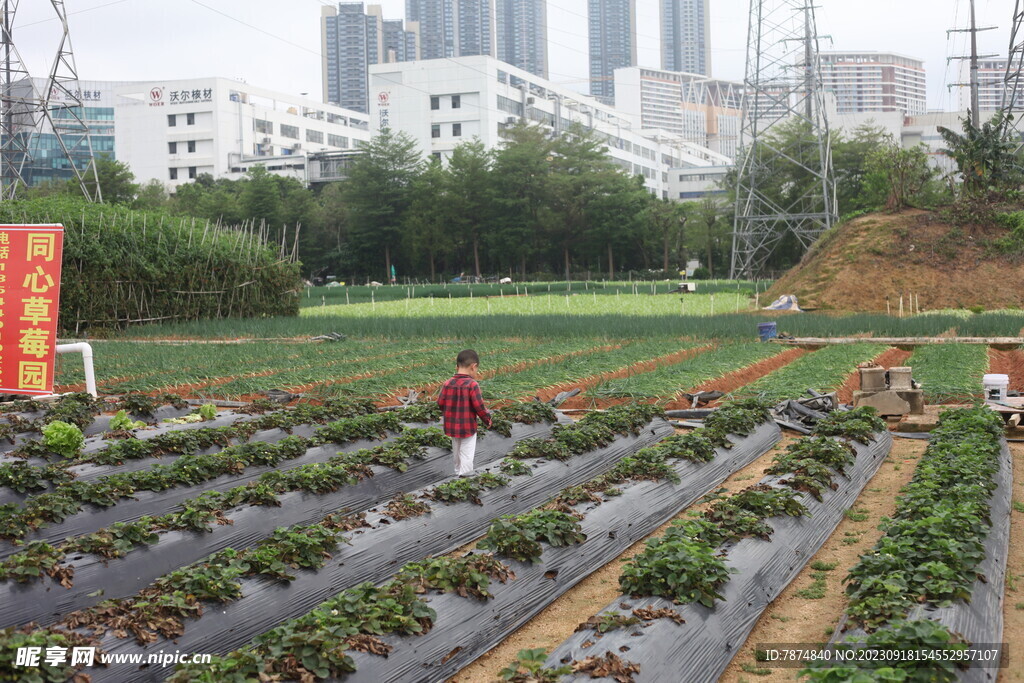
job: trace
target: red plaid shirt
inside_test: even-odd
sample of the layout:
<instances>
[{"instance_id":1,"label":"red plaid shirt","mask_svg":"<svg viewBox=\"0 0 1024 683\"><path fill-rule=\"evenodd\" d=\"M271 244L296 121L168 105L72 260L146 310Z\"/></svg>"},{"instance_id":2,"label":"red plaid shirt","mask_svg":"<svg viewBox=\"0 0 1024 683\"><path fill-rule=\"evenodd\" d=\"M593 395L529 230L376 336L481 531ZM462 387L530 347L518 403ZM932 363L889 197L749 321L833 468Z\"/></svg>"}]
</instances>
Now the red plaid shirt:
<instances>
[{"instance_id":1,"label":"red plaid shirt","mask_svg":"<svg viewBox=\"0 0 1024 683\"><path fill-rule=\"evenodd\" d=\"M477 434L477 417L482 418L488 427L491 423L490 413L484 405L478 383L467 375L458 373L443 384L437 403L443 411L444 433L452 438L465 438Z\"/></svg>"}]
</instances>

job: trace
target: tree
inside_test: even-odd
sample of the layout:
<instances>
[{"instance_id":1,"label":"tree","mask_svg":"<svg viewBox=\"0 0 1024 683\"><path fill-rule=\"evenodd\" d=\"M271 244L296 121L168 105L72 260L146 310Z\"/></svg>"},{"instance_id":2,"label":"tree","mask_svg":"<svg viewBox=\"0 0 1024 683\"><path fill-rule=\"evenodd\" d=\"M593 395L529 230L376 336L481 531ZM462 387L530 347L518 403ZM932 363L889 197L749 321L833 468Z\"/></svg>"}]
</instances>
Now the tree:
<instances>
[{"instance_id":1,"label":"tree","mask_svg":"<svg viewBox=\"0 0 1024 683\"><path fill-rule=\"evenodd\" d=\"M962 179L964 192L969 196L975 196L991 190L1000 192L1019 187L1024 177L1024 167L1015 152L1016 144L1009 135L1013 128L1007 124L1007 115L1000 111L989 121L976 128L972 123L969 112L962 120L962 135L940 125L937 129L947 146L945 153L955 161Z\"/></svg>"},{"instance_id":2,"label":"tree","mask_svg":"<svg viewBox=\"0 0 1024 683\"><path fill-rule=\"evenodd\" d=\"M598 257L599 269L602 251L606 254L609 279L613 279L616 261L615 255L631 244L642 244L644 228L648 225L646 210L653 198L645 188L642 176L630 176L617 172L602 174L604 184L589 205L586 220L587 229L581 247Z\"/></svg>"},{"instance_id":3,"label":"tree","mask_svg":"<svg viewBox=\"0 0 1024 683\"><path fill-rule=\"evenodd\" d=\"M474 272L477 277L481 276L479 245L485 227L489 225L494 205L494 194L491 172L493 157L480 140L475 138L457 146L452 152L446 177L448 184L446 199L453 227L472 247L474 263Z\"/></svg>"},{"instance_id":4,"label":"tree","mask_svg":"<svg viewBox=\"0 0 1024 683\"><path fill-rule=\"evenodd\" d=\"M121 204L128 205L132 203L139 191L139 185L134 182L135 177L126 163L114 160L106 156L102 156L95 159L97 175L103 202L113 204ZM70 179L68 183L69 193L74 194L80 194L78 179ZM95 193L95 182L90 174L86 174L85 180L91 195Z\"/></svg>"},{"instance_id":5,"label":"tree","mask_svg":"<svg viewBox=\"0 0 1024 683\"><path fill-rule=\"evenodd\" d=\"M882 128L868 123L857 127L849 138L833 132L832 149L833 165L839 214L843 215L856 211L873 208L878 205L866 185L872 170L871 161L872 155L891 144L892 136Z\"/></svg>"},{"instance_id":6,"label":"tree","mask_svg":"<svg viewBox=\"0 0 1024 683\"><path fill-rule=\"evenodd\" d=\"M428 262L431 282L436 279L436 263L439 256L449 253L451 249L450 215L453 210L449 195L452 182L448 173L438 160L431 160L414 180L411 187L409 208L405 215L406 238L411 252L425 254Z\"/></svg>"},{"instance_id":7,"label":"tree","mask_svg":"<svg viewBox=\"0 0 1024 683\"><path fill-rule=\"evenodd\" d=\"M168 204L169 198L163 183L159 180L154 179L142 186L138 191L133 204L133 208L147 210L155 210L165 208Z\"/></svg>"},{"instance_id":8,"label":"tree","mask_svg":"<svg viewBox=\"0 0 1024 683\"><path fill-rule=\"evenodd\" d=\"M884 202L886 209L890 211L897 211L913 204L913 200L936 175L938 171L931 167L923 144L906 150L891 137L888 144L876 150L869 159L868 166L870 173L869 180L865 184L866 194L874 194L876 198Z\"/></svg>"},{"instance_id":9,"label":"tree","mask_svg":"<svg viewBox=\"0 0 1024 683\"><path fill-rule=\"evenodd\" d=\"M664 199L659 200L655 199L649 205L646 216L661 243L662 249L662 270L666 271L670 270L670 251L673 245L681 243L685 238L685 226L689 218L686 205Z\"/></svg>"},{"instance_id":10,"label":"tree","mask_svg":"<svg viewBox=\"0 0 1024 683\"><path fill-rule=\"evenodd\" d=\"M350 168L344 195L350 210L352 247L367 259L384 257L385 278L390 278L392 262L392 246L400 241L403 217L408 205L411 185L419 170L420 162L416 142L404 132L395 133L386 127L363 147L363 152Z\"/></svg>"},{"instance_id":11,"label":"tree","mask_svg":"<svg viewBox=\"0 0 1024 683\"><path fill-rule=\"evenodd\" d=\"M723 207L712 197L706 197L699 202L694 202L691 209L695 214L695 221L699 229L690 232L698 246L704 250L706 255L706 266L710 277L714 277L714 252L721 249L721 245L728 231L728 226L724 218Z\"/></svg>"},{"instance_id":12,"label":"tree","mask_svg":"<svg viewBox=\"0 0 1024 683\"><path fill-rule=\"evenodd\" d=\"M241 195L241 206L244 218L258 224L262 222L269 226L272 241L278 241L283 220L280 189L274 176L263 165L253 165L246 174Z\"/></svg>"},{"instance_id":13,"label":"tree","mask_svg":"<svg viewBox=\"0 0 1024 683\"><path fill-rule=\"evenodd\" d=\"M494 153L493 171L495 203L494 228L487 238L502 264L511 267L517 264L522 275L527 273L527 260L536 253L538 243L541 239L550 209L552 141L541 126L525 123L520 123L505 130L505 138L502 147Z\"/></svg>"},{"instance_id":14,"label":"tree","mask_svg":"<svg viewBox=\"0 0 1024 683\"><path fill-rule=\"evenodd\" d=\"M586 232L591 205L604 194L609 174L619 174L618 168L607 156L604 144L598 140L593 131L574 123L555 140L552 146L551 204L553 211L551 233L562 252L564 271L568 279L570 272L570 253Z\"/></svg>"}]
</instances>

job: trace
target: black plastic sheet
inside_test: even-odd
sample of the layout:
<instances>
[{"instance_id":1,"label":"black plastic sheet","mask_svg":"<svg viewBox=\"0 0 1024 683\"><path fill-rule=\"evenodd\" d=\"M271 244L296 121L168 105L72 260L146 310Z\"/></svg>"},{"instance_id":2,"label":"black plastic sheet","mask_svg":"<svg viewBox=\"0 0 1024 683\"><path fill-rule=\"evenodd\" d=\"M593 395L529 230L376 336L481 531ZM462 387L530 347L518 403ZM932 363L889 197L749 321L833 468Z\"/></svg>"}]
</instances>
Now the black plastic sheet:
<instances>
[{"instance_id":1,"label":"black plastic sheet","mask_svg":"<svg viewBox=\"0 0 1024 683\"><path fill-rule=\"evenodd\" d=\"M489 590L495 597L484 601L447 594L430 595L427 600L438 616L432 629L421 636L386 636L381 639L395 647L387 658L364 653L350 653L356 663L356 672L343 679L347 681L439 681L451 676L489 650L573 586L618 556L632 544L648 535L673 516L721 483L727 476L745 466L770 449L779 440L780 432L775 423L765 423L746 438L738 440L732 449L717 449L715 458L707 463L676 462L673 467L680 477L680 483L644 481L621 485L622 495L612 497L600 504L590 503L577 508L586 515L580 524L587 538L583 543L565 547L545 547L540 564L529 564L508 560L517 577L505 584L493 583Z\"/></svg>"},{"instance_id":2,"label":"black plastic sheet","mask_svg":"<svg viewBox=\"0 0 1024 683\"><path fill-rule=\"evenodd\" d=\"M159 533L159 543L136 549L119 559L106 559L92 554L72 555L67 563L74 568L73 587L67 590L49 577L27 584L8 581L0 583L0 628L35 621L43 625L53 623L63 614L94 605L106 599L132 595L160 576L227 547L239 549L251 546L278 527L317 522L328 514L344 509L354 512L363 511L401 492L415 490L451 475L454 466L450 449L428 448L427 458L411 462L405 473L379 466L372 467L374 475L355 484L321 496L297 491L279 495L280 507L244 506L225 511L225 516L234 523L227 525L213 525L210 532L168 531ZM552 424L539 423L533 425L513 424L511 438L491 433L478 441L475 464L482 467L505 456L521 438L550 436ZM366 442L355 442L347 450L365 446ZM325 450L332 455L339 449L335 446Z\"/></svg>"},{"instance_id":3,"label":"black plastic sheet","mask_svg":"<svg viewBox=\"0 0 1024 683\"><path fill-rule=\"evenodd\" d=\"M622 459L674 432L664 420L659 418L646 426L640 435L620 438L610 445L564 461L535 461L532 474L513 477L510 485L480 493L481 506L470 502L450 504L432 502L429 514L350 534L351 544L341 547L334 558L318 571L297 571L293 582L282 583L260 578L243 580L241 599L223 605L209 606L202 619L186 621L185 633L172 642L162 638L141 647L132 639L119 639L109 634L103 638L101 646L105 652L126 653L170 651L224 653L248 643L253 637L286 620L302 615L341 591L365 581L382 582L405 563L448 552L480 536L495 517L527 511L545 502L563 488L587 481L610 468ZM92 670L93 681L142 681L159 680L173 673L169 669L137 670L123 666ZM371 523L380 519L367 517Z\"/></svg>"},{"instance_id":4,"label":"black plastic sheet","mask_svg":"<svg viewBox=\"0 0 1024 683\"><path fill-rule=\"evenodd\" d=\"M800 572L807 562L829 537L884 460L891 447L892 437L885 431L870 445L854 444L858 452L855 463L847 468L847 477L837 476L838 491L825 490L822 503L807 495L802 498L810 514L799 517L773 517L764 521L774 529L770 542L749 537L727 547L726 565L738 571L719 589L724 598L711 609L698 604L676 605L664 598L652 597L635 598L623 595L597 614L625 613L637 608L672 609L686 621L682 625L665 618L611 631L598 638L593 631L577 632L554 650L547 660L549 666L557 666L563 661L580 660L610 652L640 666L640 672L634 675L636 682L686 681L696 683L716 681L742 646L763 611ZM769 476L761 482L775 485L780 477ZM568 676L561 680L591 680L582 676ZM595 642L590 648L581 647L588 640Z\"/></svg>"},{"instance_id":5,"label":"black plastic sheet","mask_svg":"<svg viewBox=\"0 0 1024 683\"><path fill-rule=\"evenodd\" d=\"M69 537L93 532L117 522L134 521L145 515L156 516L174 511L180 503L208 491L223 491L249 483L270 470L285 471L306 464L325 462L336 455L378 445L393 438L393 434L384 440L361 440L341 445L329 444L308 449L305 454L293 459L283 460L274 465L259 465L248 467L242 472L222 475L191 486L178 486L162 491L137 491L132 499L122 499L116 505L103 508L87 504L80 511L57 524L51 524L26 534L25 543L37 540L52 542ZM18 548L7 541L0 541L0 560L16 552ZM490 447L485 453L493 455L505 454L505 450L497 451ZM548 431L541 431L541 435L550 433L548 426Z\"/></svg>"},{"instance_id":6,"label":"black plastic sheet","mask_svg":"<svg viewBox=\"0 0 1024 683\"><path fill-rule=\"evenodd\" d=\"M92 480L111 474L145 469L156 464L168 464L181 456L170 454L127 461L122 465L100 465L84 464L70 468L81 480ZM223 411L214 420L188 424L164 424L152 429L141 429L136 431L135 438L145 440L173 431L220 427L256 419L261 416ZM116 442L96 435L107 430L111 416L101 414L85 432L87 436L81 452L85 457L102 450ZM42 467L62 461L55 453L50 460L39 458L24 459L0 454L0 465L21 462ZM7 487L0 487L0 504L12 502L21 503L32 495L37 495L51 489L37 490L27 494L19 493ZM168 405L154 410L158 420L188 414L192 409L176 409ZM9 450L26 441L41 440L43 435L35 432L16 435L15 444L3 441L9 448L0 450ZM221 446L215 446L200 452L211 453L220 450ZM266 430L272 439L275 433L283 430Z\"/></svg>"}]
</instances>

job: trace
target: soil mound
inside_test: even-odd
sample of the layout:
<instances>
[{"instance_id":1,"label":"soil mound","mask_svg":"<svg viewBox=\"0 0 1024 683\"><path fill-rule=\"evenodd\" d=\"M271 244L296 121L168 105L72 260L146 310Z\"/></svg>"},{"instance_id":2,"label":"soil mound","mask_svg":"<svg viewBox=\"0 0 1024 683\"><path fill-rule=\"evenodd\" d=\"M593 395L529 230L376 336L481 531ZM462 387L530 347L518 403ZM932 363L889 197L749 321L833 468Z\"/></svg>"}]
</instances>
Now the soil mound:
<instances>
[{"instance_id":1,"label":"soil mound","mask_svg":"<svg viewBox=\"0 0 1024 683\"><path fill-rule=\"evenodd\" d=\"M802 307L848 311L887 311L887 301L894 315L903 296L905 309L909 313L910 295L915 296L922 310L981 307L987 310L1024 307L1024 257L1003 255L993 248L993 241L1008 234L1006 229L998 226L953 227L934 212L910 210L895 214L874 213L862 216L841 225L822 236L800 263L780 278L762 299L769 301L784 294L796 294Z\"/></svg>"}]
</instances>

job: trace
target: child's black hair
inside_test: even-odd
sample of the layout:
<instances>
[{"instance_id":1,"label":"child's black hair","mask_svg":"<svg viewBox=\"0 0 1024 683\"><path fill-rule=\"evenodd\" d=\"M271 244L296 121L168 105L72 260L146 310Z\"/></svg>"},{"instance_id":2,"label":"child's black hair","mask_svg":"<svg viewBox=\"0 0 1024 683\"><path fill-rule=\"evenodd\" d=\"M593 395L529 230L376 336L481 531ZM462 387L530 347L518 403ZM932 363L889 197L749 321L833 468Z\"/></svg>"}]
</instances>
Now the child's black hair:
<instances>
[{"instance_id":1,"label":"child's black hair","mask_svg":"<svg viewBox=\"0 0 1024 683\"><path fill-rule=\"evenodd\" d=\"M472 349L465 349L458 354L456 361L458 367L463 367L467 368L473 364L479 364L479 357L476 351Z\"/></svg>"}]
</instances>

